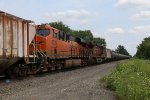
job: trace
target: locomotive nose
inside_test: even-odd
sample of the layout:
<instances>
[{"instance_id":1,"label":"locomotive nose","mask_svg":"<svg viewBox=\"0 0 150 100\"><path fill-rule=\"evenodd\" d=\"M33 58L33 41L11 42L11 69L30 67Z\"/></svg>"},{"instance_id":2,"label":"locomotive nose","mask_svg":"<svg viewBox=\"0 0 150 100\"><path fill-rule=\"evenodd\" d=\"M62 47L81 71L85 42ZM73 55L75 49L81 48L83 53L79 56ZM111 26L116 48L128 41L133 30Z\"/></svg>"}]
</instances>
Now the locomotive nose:
<instances>
[{"instance_id":1,"label":"locomotive nose","mask_svg":"<svg viewBox=\"0 0 150 100\"><path fill-rule=\"evenodd\" d=\"M36 36L36 39L37 49L44 50L46 50L46 38L41 36Z\"/></svg>"}]
</instances>

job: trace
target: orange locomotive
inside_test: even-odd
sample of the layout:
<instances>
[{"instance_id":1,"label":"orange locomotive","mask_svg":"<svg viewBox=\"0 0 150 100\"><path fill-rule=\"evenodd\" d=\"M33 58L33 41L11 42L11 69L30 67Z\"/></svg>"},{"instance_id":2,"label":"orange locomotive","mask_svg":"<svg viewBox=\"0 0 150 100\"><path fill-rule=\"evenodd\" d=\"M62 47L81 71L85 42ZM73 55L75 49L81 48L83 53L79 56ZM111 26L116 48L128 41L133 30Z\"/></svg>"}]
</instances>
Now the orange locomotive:
<instances>
[{"instance_id":1,"label":"orange locomotive","mask_svg":"<svg viewBox=\"0 0 150 100\"><path fill-rule=\"evenodd\" d=\"M41 50L46 53L47 57L51 58L49 59L64 58L69 58L70 54L69 45L70 47L69 40L69 35L68 35L65 33L54 28L49 25L40 25L36 26L36 42L38 43L37 48L37 49Z\"/></svg>"},{"instance_id":2,"label":"orange locomotive","mask_svg":"<svg viewBox=\"0 0 150 100\"><path fill-rule=\"evenodd\" d=\"M97 45L96 44L93 48L93 55L94 63L98 64L99 63L100 63L106 59L106 47Z\"/></svg>"},{"instance_id":3,"label":"orange locomotive","mask_svg":"<svg viewBox=\"0 0 150 100\"><path fill-rule=\"evenodd\" d=\"M42 67L45 71L50 70L65 68L75 66L83 66L88 65L89 55L91 54L92 56L92 47L88 46L87 44L83 42L83 39L77 38L74 37L64 32L54 28L49 25L37 25L36 28L36 35L34 40L36 44L34 47L31 43L30 48L30 53L33 54L36 52L37 59L35 60L41 64L43 64L43 67ZM91 58L90 58L91 60L93 59Z\"/></svg>"}]
</instances>

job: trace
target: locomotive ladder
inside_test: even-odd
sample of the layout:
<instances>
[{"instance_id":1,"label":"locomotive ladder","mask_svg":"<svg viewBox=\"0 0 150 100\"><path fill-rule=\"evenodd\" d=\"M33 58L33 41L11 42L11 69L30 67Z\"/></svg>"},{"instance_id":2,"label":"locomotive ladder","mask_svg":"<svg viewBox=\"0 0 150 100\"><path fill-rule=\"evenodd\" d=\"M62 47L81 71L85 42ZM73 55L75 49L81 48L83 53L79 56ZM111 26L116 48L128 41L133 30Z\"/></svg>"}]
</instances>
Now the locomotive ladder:
<instances>
[{"instance_id":1,"label":"locomotive ladder","mask_svg":"<svg viewBox=\"0 0 150 100\"><path fill-rule=\"evenodd\" d=\"M47 57L45 53L41 50L37 49L37 51L40 55L42 57L42 61L46 63L47 61Z\"/></svg>"},{"instance_id":2,"label":"locomotive ladder","mask_svg":"<svg viewBox=\"0 0 150 100\"><path fill-rule=\"evenodd\" d=\"M36 45L38 45L40 44L37 44L35 41L30 44L33 46L34 50L33 54L28 56L30 57L29 58L33 59L34 60L28 62L31 63L37 63L39 58L40 60L42 57L42 63L47 64L47 55L40 49L38 49Z\"/></svg>"}]
</instances>

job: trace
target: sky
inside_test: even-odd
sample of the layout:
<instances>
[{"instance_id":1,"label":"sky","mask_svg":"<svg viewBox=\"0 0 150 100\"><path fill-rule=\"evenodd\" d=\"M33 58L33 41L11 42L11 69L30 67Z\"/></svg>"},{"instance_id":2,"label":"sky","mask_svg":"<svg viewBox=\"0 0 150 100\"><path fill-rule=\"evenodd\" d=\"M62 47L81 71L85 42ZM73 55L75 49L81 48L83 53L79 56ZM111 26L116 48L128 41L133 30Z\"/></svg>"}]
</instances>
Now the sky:
<instances>
[{"instance_id":1,"label":"sky","mask_svg":"<svg viewBox=\"0 0 150 100\"><path fill-rule=\"evenodd\" d=\"M137 47L141 42L144 38L150 36L150 0L54 0L4 0L0 0L0 10L7 12L12 14L29 20L33 20L36 24L47 23L57 21L61 21L63 22L71 28L77 30L91 30L95 37L98 37L105 38L107 43L107 47L114 50L116 49L118 45L123 45L131 55L133 55L137 52Z\"/></svg>"}]
</instances>

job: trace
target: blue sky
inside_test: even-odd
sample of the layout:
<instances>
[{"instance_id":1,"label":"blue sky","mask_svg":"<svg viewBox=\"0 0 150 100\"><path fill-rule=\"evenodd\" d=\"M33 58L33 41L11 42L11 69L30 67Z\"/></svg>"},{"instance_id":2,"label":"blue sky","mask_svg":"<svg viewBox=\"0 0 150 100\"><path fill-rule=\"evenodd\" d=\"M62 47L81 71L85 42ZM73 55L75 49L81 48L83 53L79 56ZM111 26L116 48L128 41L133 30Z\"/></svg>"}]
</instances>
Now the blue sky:
<instances>
[{"instance_id":1,"label":"blue sky","mask_svg":"<svg viewBox=\"0 0 150 100\"><path fill-rule=\"evenodd\" d=\"M107 43L107 47L113 49L117 48L118 45L124 45L127 50L128 50L130 54L134 55L136 52L136 48L139 43L143 40L143 38L150 36L150 0L58 0L24 0L0 0L0 10L16 15L23 18L33 20L36 24L53 22L54 21L62 21L73 29L82 30L87 29L91 30L94 34L95 37L100 37L105 38Z\"/></svg>"}]
</instances>

